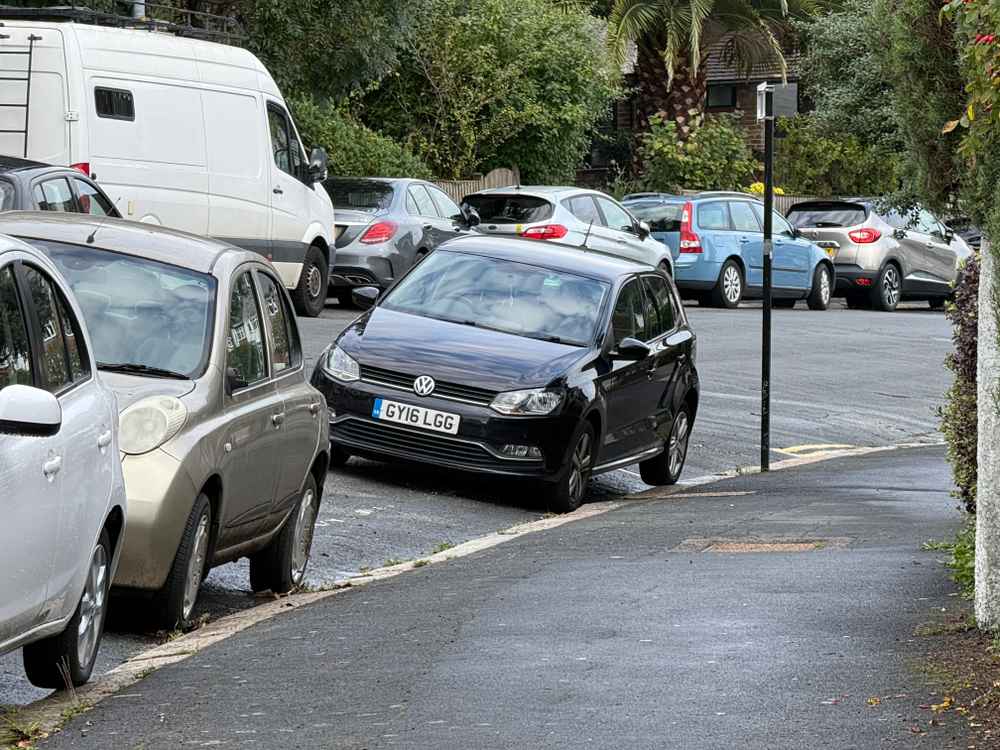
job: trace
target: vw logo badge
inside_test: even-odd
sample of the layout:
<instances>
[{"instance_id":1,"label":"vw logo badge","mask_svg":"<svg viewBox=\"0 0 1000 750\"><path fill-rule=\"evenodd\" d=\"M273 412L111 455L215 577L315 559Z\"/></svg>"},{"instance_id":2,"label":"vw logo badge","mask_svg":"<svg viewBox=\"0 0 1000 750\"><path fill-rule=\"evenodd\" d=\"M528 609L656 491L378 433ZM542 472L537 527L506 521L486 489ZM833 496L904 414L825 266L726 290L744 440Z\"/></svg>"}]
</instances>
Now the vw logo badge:
<instances>
[{"instance_id":1,"label":"vw logo badge","mask_svg":"<svg viewBox=\"0 0 1000 750\"><path fill-rule=\"evenodd\" d=\"M423 375L416 378L413 385L413 389L416 394L420 396L428 396L433 393L436 386L435 381L429 376Z\"/></svg>"}]
</instances>

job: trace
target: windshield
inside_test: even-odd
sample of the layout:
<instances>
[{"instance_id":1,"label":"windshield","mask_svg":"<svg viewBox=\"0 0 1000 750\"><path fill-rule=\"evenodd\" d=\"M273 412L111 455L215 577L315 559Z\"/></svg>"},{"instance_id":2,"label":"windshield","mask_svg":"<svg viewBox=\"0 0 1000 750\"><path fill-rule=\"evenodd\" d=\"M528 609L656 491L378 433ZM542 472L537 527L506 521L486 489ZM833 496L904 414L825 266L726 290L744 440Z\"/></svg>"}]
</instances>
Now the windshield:
<instances>
[{"instance_id":1,"label":"windshield","mask_svg":"<svg viewBox=\"0 0 1000 750\"><path fill-rule=\"evenodd\" d=\"M555 210L553 204L543 198L533 196L500 194L501 195L475 194L465 197L464 202L476 210L482 222L497 224L533 223L549 219Z\"/></svg>"},{"instance_id":2,"label":"windshield","mask_svg":"<svg viewBox=\"0 0 1000 750\"><path fill-rule=\"evenodd\" d=\"M683 204L679 203L666 204L648 203L631 203L626 206L637 219L645 221L649 224L652 232L680 232L683 209Z\"/></svg>"},{"instance_id":3,"label":"windshield","mask_svg":"<svg viewBox=\"0 0 1000 750\"><path fill-rule=\"evenodd\" d=\"M846 203L831 203L827 204L800 204L792 206L787 213L787 218L796 228L811 227L823 228L850 227L864 223L867 217L866 209L862 205Z\"/></svg>"},{"instance_id":4,"label":"windshield","mask_svg":"<svg viewBox=\"0 0 1000 750\"><path fill-rule=\"evenodd\" d=\"M216 281L212 276L171 265L100 249L31 239L53 260L68 281L83 312L99 367L152 374L156 371L192 378L202 374L209 353L216 294Z\"/></svg>"},{"instance_id":5,"label":"windshield","mask_svg":"<svg viewBox=\"0 0 1000 750\"><path fill-rule=\"evenodd\" d=\"M365 211L369 213L374 213L390 208L393 196L393 189L391 185L377 180L355 179L327 179L323 184L335 208Z\"/></svg>"},{"instance_id":6,"label":"windshield","mask_svg":"<svg viewBox=\"0 0 1000 750\"><path fill-rule=\"evenodd\" d=\"M572 274L521 263L438 249L420 263L404 280L387 295L381 306L386 309L501 331L506 333L586 347L594 340L602 303L610 286L606 283Z\"/></svg>"}]
</instances>

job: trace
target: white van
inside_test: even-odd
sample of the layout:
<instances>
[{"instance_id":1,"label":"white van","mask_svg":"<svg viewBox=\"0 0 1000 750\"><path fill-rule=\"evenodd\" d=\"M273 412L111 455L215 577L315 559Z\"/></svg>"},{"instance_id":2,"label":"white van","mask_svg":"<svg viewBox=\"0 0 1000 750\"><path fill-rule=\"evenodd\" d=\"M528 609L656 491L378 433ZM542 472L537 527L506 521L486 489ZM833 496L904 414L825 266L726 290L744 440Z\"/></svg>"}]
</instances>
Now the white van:
<instances>
[{"instance_id":1,"label":"white van","mask_svg":"<svg viewBox=\"0 0 1000 750\"><path fill-rule=\"evenodd\" d=\"M333 251L334 209L319 181L326 177L326 154L317 148L308 161L292 119L272 76L255 56L239 47L145 29L105 27L52 17L42 20L13 19L5 8L0 17L0 71L0 153L75 167L97 179L124 217L220 238L267 256L278 269L301 314L315 316L322 312Z\"/></svg>"}]
</instances>

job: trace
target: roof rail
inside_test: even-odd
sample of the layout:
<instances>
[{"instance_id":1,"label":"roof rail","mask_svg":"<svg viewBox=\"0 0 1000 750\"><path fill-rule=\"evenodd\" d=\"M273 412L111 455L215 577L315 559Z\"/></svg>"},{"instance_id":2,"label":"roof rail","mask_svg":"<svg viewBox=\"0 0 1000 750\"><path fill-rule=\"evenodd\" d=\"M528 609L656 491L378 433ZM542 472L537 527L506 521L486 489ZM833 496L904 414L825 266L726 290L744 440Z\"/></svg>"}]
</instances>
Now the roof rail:
<instances>
[{"instance_id":1,"label":"roof rail","mask_svg":"<svg viewBox=\"0 0 1000 750\"><path fill-rule=\"evenodd\" d=\"M245 39L245 34L235 17L211 12L177 7L166 2L136 2L132 0L93 0L96 5L105 6L105 10L96 9L72 0L67 0L64 5L42 7L27 0L21 3L0 5L0 26L3 20L54 21L73 22L118 28L141 29L230 44L238 44ZM226 0L201 0L205 6L221 5Z\"/></svg>"},{"instance_id":2,"label":"roof rail","mask_svg":"<svg viewBox=\"0 0 1000 750\"><path fill-rule=\"evenodd\" d=\"M747 198L759 198L761 197L750 193L738 191L715 190L717 191L708 190L706 191L699 191L694 195L701 196L709 195L714 196L727 196Z\"/></svg>"}]
</instances>

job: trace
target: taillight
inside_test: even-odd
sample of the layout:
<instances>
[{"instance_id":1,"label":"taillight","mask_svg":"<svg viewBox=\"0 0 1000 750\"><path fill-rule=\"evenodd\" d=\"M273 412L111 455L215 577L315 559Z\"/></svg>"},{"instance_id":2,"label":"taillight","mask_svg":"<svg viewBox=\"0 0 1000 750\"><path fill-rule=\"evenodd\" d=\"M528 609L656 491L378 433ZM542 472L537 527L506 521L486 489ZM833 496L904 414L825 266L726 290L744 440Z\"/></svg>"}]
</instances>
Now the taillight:
<instances>
[{"instance_id":1,"label":"taillight","mask_svg":"<svg viewBox=\"0 0 1000 750\"><path fill-rule=\"evenodd\" d=\"M360 239L360 242L367 244L375 244L385 242L393 238L399 226L394 222L386 220L382 220L374 223L369 226Z\"/></svg>"},{"instance_id":2,"label":"taillight","mask_svg":"<svg viewBox=\"0 0 1000 750\"><path fill-rule=\"evenodd\" d=\"M685 254L699 254L703 252L701 244L700 238L692 229L693 204L689 201L683 206L680 233L679 252Z\"/></svg>"},{"instance_id":3,"label":"taillight","mask_svg":"<svg viewBox=\"0 0 1000 750\"><path fill-rule=\"evenodd\" d=\"M539 240L556 240L561 239L567 235L568 230L565 226L557 224L551 224L532 227L525 230L521 233L522 237Z\"/></svg>"},{"instance_id":4,"label":"taillight","mask_svg":"<svg viewBox=\"0 0 1000 750\"><path fill-rule=\"evenodd\" d=\"M881 231L871 228L863 228L848 232L849 237L855 244L870 244L879 240L881 236Z\"/></svg>"},{"instance_id":5,"label":"taillight","mask_svg":"<svg viewBox=\"0 0 1000 750\"><path fill-rule=\"evenodd\" d=\"M79 163L71 164L70 167L79 171L86 176L89 177L91 176L90 165L87 161L83 163Z\"/></svg>"}]
</instances>

